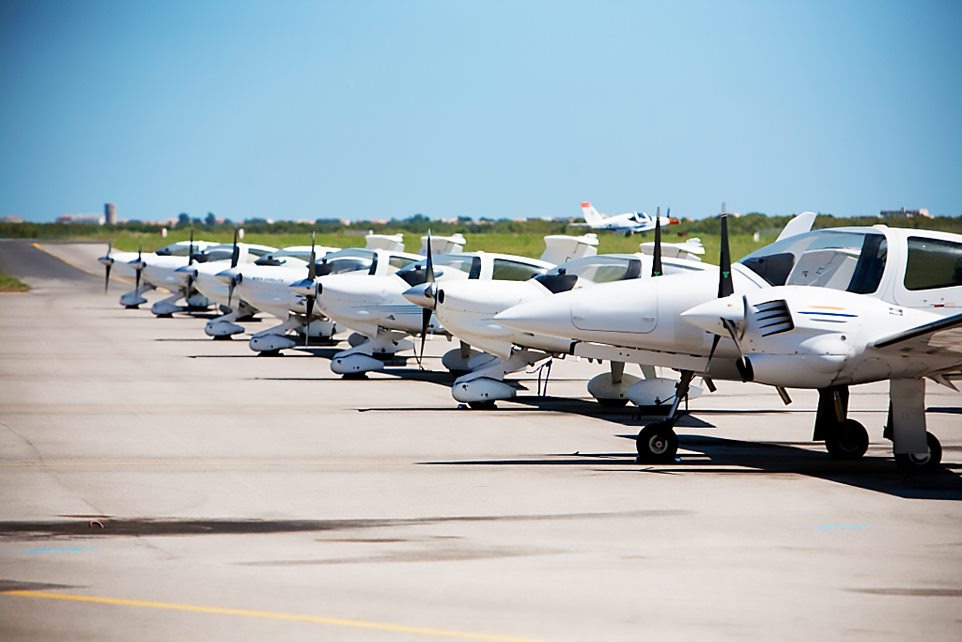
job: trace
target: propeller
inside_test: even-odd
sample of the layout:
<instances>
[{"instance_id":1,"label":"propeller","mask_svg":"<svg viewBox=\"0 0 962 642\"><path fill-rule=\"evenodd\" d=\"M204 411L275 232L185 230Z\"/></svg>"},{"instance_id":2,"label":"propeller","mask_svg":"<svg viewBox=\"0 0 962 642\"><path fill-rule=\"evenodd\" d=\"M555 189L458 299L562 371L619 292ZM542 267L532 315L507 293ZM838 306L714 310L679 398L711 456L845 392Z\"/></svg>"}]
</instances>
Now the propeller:
<instances>
[{"instance_id":1,"label":"propeller","mask_svg":"<svg viewBox=\"0 0 962 642\"><path fill-rule=\"evenodd\" d=\"M722 209L720 218L721 232L721 243L719 265L719 282L717 298L721 299L730 295L734 292L731 274L731 261L728 231L728 215L726 211L725 203L722 203ZM708 364L706 364L706 371L709 366L721 337L722 336L715 333L708 357Z\"/></svg>"},{"instance_id":2,"label":"propeller","mask_svg":"<svg viewBox=\"0 0 962 642\"><path fill-rule=\"evenodd\" d=\"M652 270L651 277L657 277L663 275L662 256L662 242L660 209L660 205L656 210L654 241L654 246ZM670 215L670 207L668 211Z\"/></svg>"},{"instance_id":3,"label":"propeller","mask_svg":"<svg viewBox=\"0 0 962 642\"><path fill-rule=\"evenodd\" d=\"M188 266L192 265L194 261L194 230L192 224L190 230L189 243ZM185 295L185 299L189 298L191 294L193 282L193 272L188 273Z\"/></svg>"},{"instance_id":4,"label":"propeller","mask_svg":"<svg viewBox=\"0 0 962 642\"><path fill-rule=\"evenodd\" d=\"M421 367L425 346L426 337L434 308L437 303L435 288L436 278L433 262L431 231L428 229L426 255L426 284L425 295L429 297L433 303L432 307L428 307L422 308L422 322L421 327L420 350L417 359L420 368Z\"/></svg>"},{"instance_id":5,"label":"propeller","mask_svg":"<svg viewBox=\"0 0 962 642\"><path fill-rule=\"evenodd\" d=\"M142 242L138 242L138 247L137 266L135 270L135 292L139 293L141 282L141 278L144 265L142 261Z\"/></svg>"},{"instance_id":6,"label":"propeller","mask_svg":"<svg viewBox=\"0 0 962 642\"><path fill-rule=\"evenodd\" d=\"M233 235L233 247L231 257L231 269L236 268L238 264L240 251L238 243L239 229L235 227ZM229 292L227 307L232 309L232 300L234 289L237 283L236 279L232 278L229 284L228 294Z\"/></svg>"},{"instance_id":7,"label":"propeller","mask_svg":"<svg viewBox=\"0 0 962 642\"><path fill-rule=\"evenodd\" d=\"M108 242L108 249L106 255L99 260L105 265L105 282L104 293L108 293L109 279L114 259L110 256L112 249L112 242Z\"/></svg>"},{"instance_id":8,"label":"propeller","mask_svg":"<svg viewBox=\"0 0 962 642\"><path fill-rule=\"evenodd\" d=\"M316 298L316 287L310 295L306 296L306 324L304 329L305 341L305 346L309 346L309 328ZM312 230L312 235L311 252L308 267L308 280L313 283L316 278L316 230Z\"/></svg>"},{"instance_id":9,"label":"propeller","mask_svg":"<svg viewBox=\"0 0 962 642\"><path fill-rule=\"evenodd\" d=\"M231 268L235 268L238 264L239 260L240 249L238 245L239 233L239 228L235 227L233 235L233 246L231 258Z\"/></svg>"}]
</instances>

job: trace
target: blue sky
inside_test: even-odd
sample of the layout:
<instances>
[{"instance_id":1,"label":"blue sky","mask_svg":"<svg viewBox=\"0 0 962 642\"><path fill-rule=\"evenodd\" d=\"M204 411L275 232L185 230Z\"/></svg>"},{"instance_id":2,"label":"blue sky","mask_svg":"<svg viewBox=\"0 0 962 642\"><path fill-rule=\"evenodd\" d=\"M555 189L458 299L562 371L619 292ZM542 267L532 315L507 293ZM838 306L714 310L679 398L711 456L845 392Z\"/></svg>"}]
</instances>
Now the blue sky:
<instances>
[{"instance_id":1,"label":"blue sky","mask_svg":"<svg viewBox=\"0 0 962 642\"><path fill-rule=\"evenodd\" d=\"M926 207L936 214L962 215L962 2L876 0L615 2L291 1L0 0L0 213L45 221L63 213L96 212L113 200L121 218L166 218L182 211L239 218L391 218L420 212L430 216L573 216L586 198L608 213L672 206L673 215L701 217L715 213L724 199L732 210L785 214L807 209L838 214L876 214L881 208Z\"/></svg>"}]
</instances>

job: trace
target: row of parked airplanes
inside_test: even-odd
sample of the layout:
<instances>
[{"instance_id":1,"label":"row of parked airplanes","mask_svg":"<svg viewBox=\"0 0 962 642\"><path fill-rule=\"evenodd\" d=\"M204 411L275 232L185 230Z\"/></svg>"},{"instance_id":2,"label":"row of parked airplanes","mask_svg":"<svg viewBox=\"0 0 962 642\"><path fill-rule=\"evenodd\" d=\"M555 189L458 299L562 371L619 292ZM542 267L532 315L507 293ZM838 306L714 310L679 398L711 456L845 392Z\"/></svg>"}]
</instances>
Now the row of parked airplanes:
<instances>
[{"instance_id":1,"label":"row of parked airplanes","mask_svg":"<svg viewBox=\"0 0 962 642\"><path fill-rule=\"evenodd\" d=\"M701 261L704 250L696 238L684 243L662 243L661 228L670 218L654 216L654 242L641 243L638 254L598 254L595 234L546 236L544 253L538 259L488 252L466 252L464 236L425 237L419 254L405 252L401 235L368 235L366 248L341 249L311 245L280 249L241 242L237 229L231 245L194 240L173 243L150 254L109 251L98 260L106 267L106 289L113 267L134 278L135 288L119 297L122 305L133 308L146 303L145 292L159 287L171 293L150 307L160 317L219 308L223 314L206 322L205 333L218 340L246 332L242 324L259 312L278 318L279 324L251 335L250 349L268 355L314 342L330 341L335 331L350 329L349 347L333 355L331 371L349 378L390 367L397 353L413 353L420 364L426 334L444 334L459 340L441 361L454 375L453 398L477 409L514 397L519 390L504 377L552 358L573 355L609 363L611 367L588 382L588 391L601 405L635 404L665 417L643 427L636 439L639 462L675 462L678 440L674 428L688 397L702 391L691 384L696 376L712 392L715 380L752 381L773 386L788 404L790 387L819 391L813 436L836 459L860 459L868 449L869 436L863 425L848 417L849 386L889 380L889 408L883 436L892 441L896 464L906 471L935 469L941 462L941 442L926 429L925 379L953 388L962 363L962 235L882 226L812 229L816 214L805 212L790 220L775 242L732 263L724 207L720 218L721 246L718 266ZM641 365L640 377L624 372L628 363ZM659 377L657 367L681 373L675 378Z\"/></svg>"}]
</instances>

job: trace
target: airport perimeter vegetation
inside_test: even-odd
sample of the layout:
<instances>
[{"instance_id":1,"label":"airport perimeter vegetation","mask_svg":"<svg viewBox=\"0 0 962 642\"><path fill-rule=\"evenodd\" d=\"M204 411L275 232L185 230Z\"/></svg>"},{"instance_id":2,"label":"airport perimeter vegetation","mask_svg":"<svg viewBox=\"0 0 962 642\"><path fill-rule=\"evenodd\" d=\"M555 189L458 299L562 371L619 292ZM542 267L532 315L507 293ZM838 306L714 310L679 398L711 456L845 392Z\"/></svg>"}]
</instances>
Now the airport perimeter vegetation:
<instances>
[{"instance_id":1,"label":"airport perimeter vegetation","mask_svg":"<svg viewBox=\"0 0 962 642\"><path fill-rule=\"evenodd\" d=\"M245 230L244 241L279 247L310 244L312 230L316 231L318 246L356 247L364 245L364 235L371 231L385 234L404 233L406 250L416 252L420 246L420 238L430 230L435 235L462 233L467 240L465 250L479 250L538 257L543 249L543 236L550 234L582 234L591 230L565 221L465 219L455 222L431 220L421 214L404 219L396 219L386 222L356 221L346 225L340 221L321 219L314 224L300 222L251 220L237 224ZM182 220L178 225L167 228L152 224L133 222L111 225L48 223L0 223L0 238L73 241L110 241L115 249L136 251L140 243L146 253L171 242L189 239L191 226ZM739 258L773 241L790 216L769 217L758 212L729 218L732 256ZM907 218L882 220L875 217L837 217L820 213L814 227L867 226L883 223L887 225L962 233L962 217ZM691 238L700 238L706 250L704 260L716 263L719 249L719 225L717 216L698 220L686 220L664 229L664 242L682 242ZM626 236L618 232L599 231L599 253L637 252L639 243L653 240L653 233ZM194 238L231 243L235 223L207 225L200 219L193 219ZM161 229L167 229L167 237L162 236Z\"/></svg>"}]
</instances>

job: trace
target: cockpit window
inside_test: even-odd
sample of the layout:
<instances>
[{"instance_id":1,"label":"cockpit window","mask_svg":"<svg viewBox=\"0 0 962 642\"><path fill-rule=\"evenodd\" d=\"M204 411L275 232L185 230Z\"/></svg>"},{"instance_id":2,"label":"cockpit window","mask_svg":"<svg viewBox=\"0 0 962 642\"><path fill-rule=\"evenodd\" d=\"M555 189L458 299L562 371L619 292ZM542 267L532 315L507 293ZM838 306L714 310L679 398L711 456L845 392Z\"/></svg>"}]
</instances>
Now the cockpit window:
<instances>
[{"instance_id":1,"label":"cockpit window","mask_svg":"<svg viewBox=\"0 0 962 642\"><path fill-rule=\"evenodd\" d=\"M875 292L879 286L887 258L887 246L884 234L858 231L818 230L779 241L747 256L739 262L760 276L772 285L807 285L863 293Z\"/></svg>"},{"instance_id":2,"label":"cockpit window","mask_svg":"<svg viewBox=\"0 0 962 642\"><path fill-rule=\"evenodd\" d=\"M443 254L432 258L435 273L437 277L447 272L454 271L468 274L467 279L476 279L480 277L481 265L481 257L473 255L453 254ZM412 263L396 273L411 287L425 283L427 279L426 259Z\"/></svg>"},{"instance_id":3,"label":"cockpit window","mask_svg":"<svg viewBox=\"0 0 962 642\"><path fill-rule=\"evenodd\" d=\"M545 272L544 268L529 264L511 260L495 258L493 264L492 279L497 280L522 281Z\"/></svg>"},{"instance_id":4,"label":"cockpit window","mask_svg":"<svg viewBox=\"0 0 962 642\"><path fill-rule=\"evenodd\" d=\"M904 280L906 290L922 290L958 286L962 285L962 244L938 239L915 237L908 237L908 258Z\"/></svg>"},{"instance_id":5,"label":"cockpit window","mask_svg":"<svg viewBox=\"0 0 962 642\"><path fill-rule=\"evenodd\" d=\"M324 276L330 274L340 274L362 270L369 271L374 265L376 268L376 254L368 249L353 248L331 253L317 263L317 276Z\"/></svg>"},{"instance_id":6,"label":"cockpit window","mask_svg":"<svg viewBox=\"0 0 962 642\"><path fill-rule=\"evenodd\" d=\"M396 269L402 269L416 262L417 260L411 257L391 254L389 257L389 265Z\"/></svg>"}]
</instances>

